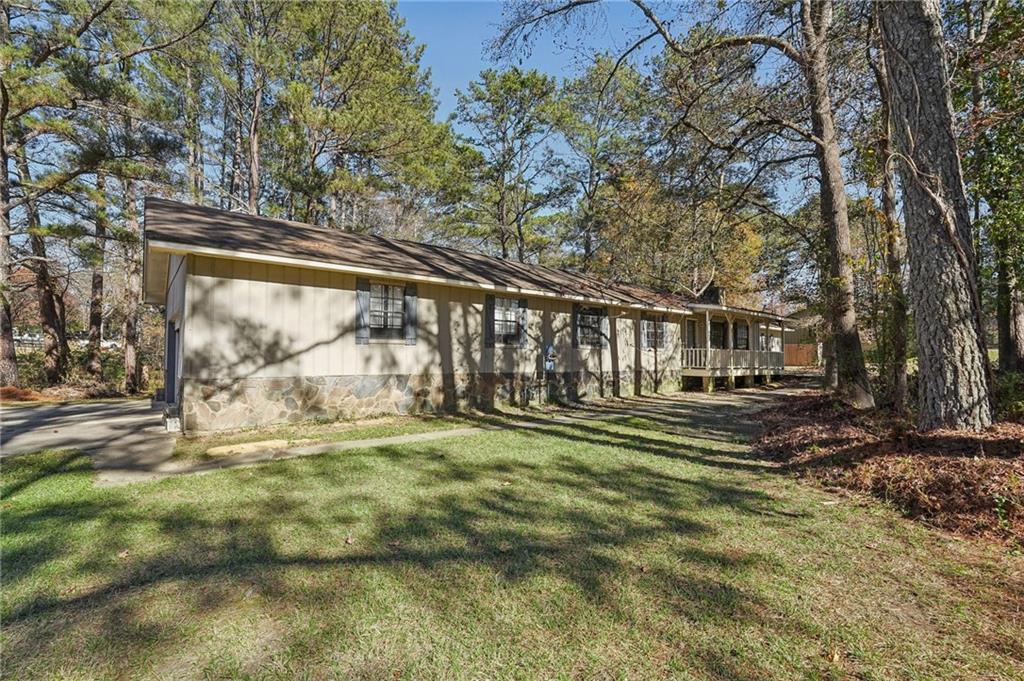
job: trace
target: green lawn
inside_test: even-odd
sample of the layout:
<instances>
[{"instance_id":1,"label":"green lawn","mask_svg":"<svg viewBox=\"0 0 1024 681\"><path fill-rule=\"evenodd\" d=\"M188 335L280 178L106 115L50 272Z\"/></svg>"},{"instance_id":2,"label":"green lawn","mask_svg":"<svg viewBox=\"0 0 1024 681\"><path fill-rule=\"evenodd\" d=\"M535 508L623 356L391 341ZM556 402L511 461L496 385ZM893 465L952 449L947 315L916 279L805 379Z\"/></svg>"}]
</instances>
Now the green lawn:
<instances>
[{"instance_id":1,"label":"green lawn","mask_svg":"<svg viewBox=\"0 0 1024 681\"><path fill-rule=\"evenodd\" d=\"M94 488L87 458L74 452L48 452L3 462L3 659L5 678L617 678L750 679L783 678L1021 678L1024 665L1021 612L1023 559L972 543L942 537L880 505L827 494L788 478L752 459L729 431L698 438L693 418L665 424L645 419L558 424L540 418L537 427L392 448L346 452L116 488Z\"/></svg>"}]
</instances>

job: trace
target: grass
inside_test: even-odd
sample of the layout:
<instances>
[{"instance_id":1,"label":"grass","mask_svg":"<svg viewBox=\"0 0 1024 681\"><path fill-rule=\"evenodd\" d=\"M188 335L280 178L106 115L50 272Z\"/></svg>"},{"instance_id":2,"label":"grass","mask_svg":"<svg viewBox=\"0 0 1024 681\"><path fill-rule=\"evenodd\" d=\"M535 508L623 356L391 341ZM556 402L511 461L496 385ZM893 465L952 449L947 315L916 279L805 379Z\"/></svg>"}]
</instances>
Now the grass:
<instances>
[{"instance_id":1,"label":"grass","mask_svg":"<svg viewBox=\"0 0 1024 681\"><path fill-rule=\"evenodd\" d=\"M1022 560L981 545L952 539L902 519L880 503L833 496L785 476L747 454L738 419L719 406L695 406L679 419L654 412L630 419L563 423L536 416L536 427L405 446L353 451L117 488L95 488L87 457L74 451L50 451L4 462L2 637L6 677L14 678L607 678L757 679L772 678L1020 678L1024 657L1021 635Z\"/></svg>"}]
</instances>

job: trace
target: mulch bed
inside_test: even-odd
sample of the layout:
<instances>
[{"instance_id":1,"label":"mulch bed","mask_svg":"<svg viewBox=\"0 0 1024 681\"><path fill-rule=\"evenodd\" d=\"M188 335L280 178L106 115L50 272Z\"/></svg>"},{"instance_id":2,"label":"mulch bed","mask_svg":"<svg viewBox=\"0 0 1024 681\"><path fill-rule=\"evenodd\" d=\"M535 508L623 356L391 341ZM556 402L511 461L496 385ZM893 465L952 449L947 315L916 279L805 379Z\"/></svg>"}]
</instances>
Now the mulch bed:
<instances>
[{"instance_id":1,"label":"mulch bed","mask_svg":"<svg viewBox=\"0 0 1024 681\"><path fill-rule=\"evenodd\" d=\"M838 487L874 495L893 503L908 516L965 535L982 536L1024 548L1024 424L1001 422L981 433L941 430L917 433L910 422L879 411L855 412L823 394L795 396L783 405L760 413L765 429L756 446L762 455L784 463L791 471L833 488Z\"/></svg>"}]
</instances>

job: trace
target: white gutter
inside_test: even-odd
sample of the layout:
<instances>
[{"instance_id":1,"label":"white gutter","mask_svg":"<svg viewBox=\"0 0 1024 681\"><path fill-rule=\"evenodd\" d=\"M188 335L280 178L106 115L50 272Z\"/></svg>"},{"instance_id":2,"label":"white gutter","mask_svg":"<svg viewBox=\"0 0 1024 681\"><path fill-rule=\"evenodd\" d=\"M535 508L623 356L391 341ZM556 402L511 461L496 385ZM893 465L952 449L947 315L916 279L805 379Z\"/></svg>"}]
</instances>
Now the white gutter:
<instances>
[{"instance_id":1,"label":"white gutter","mask_svg":"<svg viewBox=\"0 0 1024 681\"><path fill-rule=\"evenodd\" d=\"M264 254L259 254L208 247L179 244L156 240L147 240L147 250L182 255L194 254L227 259L341 272L400 280L436 284L453 287L512 293L526 296L603 305L614 307L663 312L685 315L694 314L688 309L649 305L640 303L629 303L615 300L556 294L544 291L423 275L396 272L388 270Z\"/></svg>"}]
</instances>

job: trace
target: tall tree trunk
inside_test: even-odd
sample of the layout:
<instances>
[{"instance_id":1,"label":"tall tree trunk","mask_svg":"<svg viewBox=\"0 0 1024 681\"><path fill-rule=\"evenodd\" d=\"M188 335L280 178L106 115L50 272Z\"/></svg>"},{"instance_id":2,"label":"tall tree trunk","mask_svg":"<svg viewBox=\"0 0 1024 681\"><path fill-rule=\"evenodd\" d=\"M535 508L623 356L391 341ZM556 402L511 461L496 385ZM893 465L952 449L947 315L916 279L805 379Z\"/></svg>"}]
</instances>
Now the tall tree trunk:
<instances>
[{"instance_id":1,"label":"tall tree trunk","mask_svg":"<svg viewBox=\"0 0 1024 681\"><path fill-rule=\"evenodd\" d=\"M103 380L103 370L101 353L104 291L104 275L107 221L105 189L105 179L103 173L98 173L96 179L95 245L97 254L93 267L89 311L89 330L87 370L94 379Z\"/></svg>"},{"instance_id":2,"label":"tall tree trunk","mask_svg":"<svg viewBox=\"0 0 1024 681\"><path fill-rule=\"evenodd\" d=\"M1015 366L1010 370L1024 372L1024 291L1019 281L1016 287L1011 288L1010 303L1011 337L1012 341L1011 346L1012 350L1015 354Z\"/></svg>"},{"instance_id":3,"label":"tall tree trunk","mask_svg":"<svg viewBox=\"0 0 1024 681\"><path fill-rule=\"evenodd\" d=\"M890 104L903 197L910 267L910 295L914 305L919 365L919 396L918 426L923 430L946 427L980 430L992 422L987 351L983 330L970 217L955 138L939 0L880 0L879 15L890 90Z\"/></svg>"},{"instance_id":4,"label":"tall tree trunk","mask_svg":"<svg viewBox=\"0 0 1024 681\"><path fill-rule=\"evenodd\" d=\"M804 0L802 7L802 31L804 43L804 71L810 93L812 130L817 140L815 149L820 175L821 199L821 216L825 226L829 260L829 275L826 292L834 343L839 395L852 406L859 408L872 408L874 403L860 339L855 308L849 221L839 142L836 130L829 90L828 35L831 24L832 3L828 1Z\"/></svg>"},{"instance_id":5,"label":"tall tree trunk","mask_svg":"<svg viewBox=\"0 0 1024 681\"><path fill-rule=\"evenodd\" d=\"M261 164L260 149L260 121L262 105L262 86L255 89L253 96L253 103L248 130L248 169L249 173L248 184L248 212L253 215L259 215L259 200Z\"/></svg>"},{"instance_id":6,"label":"tall tree trunk","mask_svg":"<svg viewBox=\"0 0 1024 681\"><path fill-rule=\"evenodd\" d=\"M0 246L0 386L11 386L17 384L18 374L16 352L14 343L12 313L10 298L10 284L12 272L12 258L10 224L10 170L6 134L9 105L9 96L5 86L0 79L0 166ZM0 9L0 44L7 44L9 40L10 18L10 6L5 2Z\"/></svg>"},{"instance_id":7,"label":"tall tree trunk","mask_svg":"<svg viewBox=\"0 0 1024 681\"><path fill-rule=\"evenodd\" d=\"M12 312L10 301L11 255L8 202L5 197L0 208L0 386L11 386L17 384L18 376L17 361L14 342ZM6 176L6 170L2 173Z\"/></svg>"},{"instance_id":8,"label":"tall tree trunk","mask_svg":"<svg viewBox=\"0 0 1024 681\"><path fill-rule=\"evenodd\" d=\"M184 108L185 116L185 134L188 154L187 161L188 187L193 201L202 202L204 180L202 164L201 130L199 106L199 87L193 77L193 71L191 66L185 65L185 76Z\"/></svg>"},{"instance_id":9,"label":"tall tree trunk","mask_svg":"<svg viewBox=\"0 0 1024 681\"><path fill-rule=\"evenodd\" d=\"M824 364L823 371L823 389L833 391L838 388L838 377L835 348L834 337L830 335L822 342L822 348Z\"/></svg>"},{"instance_id":10,"label":"tall tree trunk","mask_svg":"<svg viewBox=\"0 0 1024 681\"><path fill-rule=\"evenodd\" d=\"M55 299L56 295L50 271L45 239L42 233L37 208L34 201L26 201L24 205L26 213L32 264L31 268L35 275L35 282L43 341L43 368L47 383L53 385L60 384L66 375L67 365L67 345ZM24 155L19 155L16 160L22 183L28 187L31 183L31 177L27 160Z\"/></svg>"},{"instance_id":11,"label":"tall tree trunk","mask_svg":"<svg viewBox=\"0 0 1024 681\"><path fill-rule=\"evenodd\" d=\"M143 387L141 381L142 374L139 353L140 324L142 292L142 266L140 248L142 238L137 211L137 193L134 181L127 178L124 182L124 199L123 212L128 236L125 243L126 276L125 297L125 315L123 327L125 392L129 394L137 394Z\"/></svg>"},{"instance_id":12,"label":"tall tree trunk","mask_svg":"<svg viewBox=\"0 0 1024 681\"><path fill-rule=\"evenodd\" d=\"M999 361L999 367L1002 372L1024 371L1024 297L1014 269L1005 254L1006 249L1005 244L996 244L997 287L997 318Z\"/></svg>"},{"instance_id":13,"label":"tall tree trunk","mask_svg":"<svg viewBox=\"0 0 1024 681\"><path fill-rule=\"evenodd\" d=\"M882 204L885 232L885 288L887 312L884 329L890 350L884 370L888 373L891 407L898 413L905 412L907 393L907 334L908 314L903 282L903 263L905 250L898 217L894 171L889 160L893 158L892 116L889 104L890 90L885 64L885 50L880 45L878 60L871 60L871 65L880 94L878 151L882 164Z\"/></svg>"}]
</instances>

